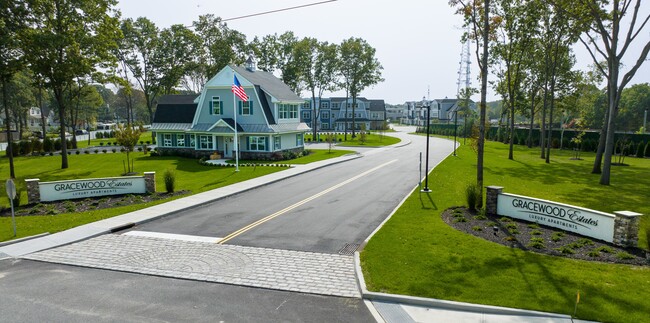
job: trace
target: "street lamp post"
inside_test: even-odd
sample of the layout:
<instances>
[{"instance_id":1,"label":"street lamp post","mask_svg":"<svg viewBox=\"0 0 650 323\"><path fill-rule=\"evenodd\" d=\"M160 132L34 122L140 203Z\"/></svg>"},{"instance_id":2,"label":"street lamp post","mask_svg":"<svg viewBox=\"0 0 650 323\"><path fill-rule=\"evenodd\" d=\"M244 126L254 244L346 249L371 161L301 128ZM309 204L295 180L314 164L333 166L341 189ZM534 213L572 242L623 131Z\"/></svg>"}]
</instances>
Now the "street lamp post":
<instances>
[{"instance_id":1,"label":"street lamp post","mask_svg":"<svg viewBox=\"0 0 650 323\"><path fill-rule=\"evenodd\" d=\"M427 125L426 151L425 174L425 185L421 192L430 193L431 191L428 186L428 178L429 168L428 170L429 162L429 140L430 132L429 134L430 124L430 103L426 101L425 97L423 97L422 103L424 108L425 106L427 110L427 121L426 119Z\"/></svg>"},{"instance_id":2,"label":"street lamp post","mask_svg":"<svg viewBox=\"0 0 650 323\"><path fill-rule=\"evenodd\" d=\"M647 119L648 108L646 108L644 114L644 118L643 125L644 133L647 132L648 132L646 127L646 123Z\"/></svg>"},{"instance_id":3,"label":"street lamp post","mask_svg":"<svg viewBox=\"0 0 650 323\"><path fill-rule=\"evenodd\" d=\"M455 110L454 115L454 128L455 126L454 133L454 145L453 156L456 156L457 137L457 120L458 106Z\"/></svg>"}]
</instances>

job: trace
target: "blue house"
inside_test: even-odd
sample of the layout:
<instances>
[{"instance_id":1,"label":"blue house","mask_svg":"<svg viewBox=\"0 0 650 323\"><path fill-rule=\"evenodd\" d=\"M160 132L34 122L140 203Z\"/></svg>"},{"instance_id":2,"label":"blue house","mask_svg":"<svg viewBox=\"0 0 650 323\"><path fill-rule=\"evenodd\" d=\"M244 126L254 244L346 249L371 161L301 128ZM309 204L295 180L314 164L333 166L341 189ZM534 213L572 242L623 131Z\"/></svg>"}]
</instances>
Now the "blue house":
<instances>
[{"instance_id":1,"label":"blue house","mask_svg":"<svg viewBox=\"0 0 650 323\"><path fill-rule=\"evenodd\" d=\"M299 111L304 100L291 91L287 85L270 73L256 70L255 63L251 56L244 67L229 65L222 69L219 73L206 83L200 95L177 95L163 96L158 99L156 110L151 128L156 134L159 153L163 155L180 155L197 157L218 154L225 158L233 158L238 151L241 159L281 159L286 152L301 153L304 149L304 133L310 130L308 125L300 121ZM242 101L231 92L235 75L249 97L249 101ZM235 133L237 133L239 148L235 147Z\"/></svg>"},{"instance_id":2,"label":"blue house","mask_svg":"<svg viewBox=\"0 0 650 323\"><path fill-rule=\"evenodd\" d=\"M336 97L330 98L322 98L316 101L317 108L319 114L316 121L319 131L345 131L347 122L347 129L352 131L352 99L349 97L346 103L346 98ZM367 130L379 130L383 127L386 120L386 109L384 100L372 100L360 97L355 101L354 122L356 130L360 130L363 124ZM304 99L304 104L301 111L301 121L313 126L312 119L313 109L311 99Z\"/></svg>"}]
</instances>

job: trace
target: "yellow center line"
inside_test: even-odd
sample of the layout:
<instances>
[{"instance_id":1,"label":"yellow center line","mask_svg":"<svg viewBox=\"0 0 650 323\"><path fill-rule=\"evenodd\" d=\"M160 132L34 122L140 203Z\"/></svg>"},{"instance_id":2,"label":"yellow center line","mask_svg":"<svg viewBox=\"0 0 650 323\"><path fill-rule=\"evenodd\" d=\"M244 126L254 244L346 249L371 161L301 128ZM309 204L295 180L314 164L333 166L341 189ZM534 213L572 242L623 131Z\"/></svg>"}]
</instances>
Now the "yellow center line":
<instances>
[{"instance_id":1,"label":"yellow center line","mask_svg":"<svg viewBox=\"0 0 650 323\"><path fill-rule=\"evenodd\" d=\"M248 225L226 236L217 242L219 244L223 244L232 239L246 232L255 227L273 219L283 214L288 212L324 195L352 182L377 170L397 161L397 159L395 159L364 172L340 183L312 196L305 199L274 213Z\"/></svg>"}]
</instances>

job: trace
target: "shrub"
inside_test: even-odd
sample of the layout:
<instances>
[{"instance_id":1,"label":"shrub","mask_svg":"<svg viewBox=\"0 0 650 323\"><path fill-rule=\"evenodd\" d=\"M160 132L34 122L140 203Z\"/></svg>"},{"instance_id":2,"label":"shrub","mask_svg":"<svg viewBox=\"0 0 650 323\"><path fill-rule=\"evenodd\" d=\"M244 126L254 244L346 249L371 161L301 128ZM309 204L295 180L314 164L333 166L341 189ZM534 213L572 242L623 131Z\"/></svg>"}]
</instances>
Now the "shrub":
<instances>
[{"instance_id":1,"label":"shrub","mask_svg":"<svg viewBox=\"0 0 650 323\"><path fill-rule=\"evenodd\" d=\"M165 188L167 193L173 193L175 188L175 174L173 170L169 169L167 170L166 170L163 176L164 178Z\"/></svg>"},{"instance_id":2,"label":"shrub","mask_svg":"<svg viewBox=\"0 0 650 323\"><path fill-rule=\"evenodd\" d=\"M505 217L505 216L501 218L500 221L506 223L506 222L510 222L512 221L509 217Z\"/></svg>"},{"instance_id":3,"label":"shrub","mask_svg":"<svg viewBox=\"0 0 650 323\"><path fill-rule=\"evenodd\" d=\"M53 150L56 151L61 150L62 144L61 145L61 140L57 138L57 139L54 140L53 145Z\"/></svg>"},{"instance_id":4,"label":"shrub","mask_svg":"<svg viewBox=\"0 0 650 323\"><path fill-rule=\"evenodd\" d=\"M465 191L466 195L466 199L467 205L470 210L476 210L476 208L479 202L480 196L480 192L479 188L476 183L468 184Z\"/></svg>"},{"instance_id":5,"label":"shrub","mask_svg":"<svg viewBox=\"0 0 650 323\"><path fill-rule=\"evenodd\" d=\"M531 238L527 246L527 247L531 248L540 249L544 249L545 247L544 240L541 238Z\"/></svg>"},{"instance_id":6,"label":"shrub","mask_svg":"<svg viewBox=\"0 0 650 323\"><path fill-rule=\"evenodd\" d=\"M511 222L510 222L505 225L506 229L512 230L516 230L517 229L517 225L515 223Z\"/></svg>"},{"instance_id":7,"label":"shrub","mask_svg":"<svg viewBox=\"0 0 650 323\"><path fill-rule=\"evenodd\" d=\"M588 253L588 257L589 256L593 258L598 257L600 256L600 252L597 250L592 250Z\"/></svg>"},{"instance_id":8,"label":"shrub","mask_svg":"<svg viewBox=\"0 0 650 323\"><path fill-rule=\"evenodd\" d=\"M557 242L561 240L564 236L565 234L561 232L554 232L552 235L551 240L555 242Z\"/></svg>"},{"instance_id":9,"label":"shrub","mask_svg":"<svg viewBox=\"0 0 650 323\"><path fill-rule=\"evenodd\" d=\"M557 248L554 250L558 251L563 254L575 254L575 251L571 248L567 246L562 246L564 247Z\"/></svg>"},{"instance_id":10,"label":"shrub","mask_svg":"<svg viewBox=\"0 0 650 323\"><path fill-rule=\"evenodd\" d=\"M116 148L112 148L111 150L114 154L117 150Z\"/></svg>"},{"instance_id":11,"label":"shrub","mask_svg":"<svg viewBox=\"0 0 650 323\"><path fill-rule=\"evenodd\" d=\"M479 220L487 220L487 217L486 216L482 214L477 214L479 215L474 216L474 219Z\"/></svg>"},{"instance_id":12,"label":"shrub","mask_svg":"<svg viewBox=\"0 0 650 323\"><path fill-rule=\"evenodd\" d=\"M622 260L627 260L634 259L634 256L624 251L620 252L619 251L616 255L616 257Z\"/></svg>"},{"instance_id":13,"label":"shrub","mask_svg":"<svg viewBox=\"0 0 650 323\"><path fill-rule=\"evenodd\" d=\"M96 154L100 151L98 149L94 149L94 153Z\"/></svg>"},{"instance_id":14,"label":"shrub","mask_svg":"<svg viewBox=\"0 0 650 323\"><path fill-rule=\"evenodd\" d=\"M529 232L531 233L529 234L534 235L540 235L543 233L539 230L535 229Z\"/></svg>"},{"instance_id":15,"label":"shrub","mask_svg":"<svg viewBox=\"0 0 650 323\"><path fill-rule=\"evenodd\" d=\"M102 149L102 152L105 153L108 151L106 149Z\"/></svg>"},{"instance_id":16,"label":"shrub","mask_svg":"<svg viewBox=\"0 0 650 323\"><path fill-rule=\"evenodd\" d=\"M594 242L591 240L587 238L582 238L577 241L577 244L581 246L594 245Z\"/></svg>"},{"instance_id":17,"label":"shrub","mask_svg":"<svg viewBox=\"0 0 650 323\"><path fill-rule=\"evenodd\" d=\"M43 141L43 150L47 152L49 152L53 151L54 146L53 142L49 137L45 137L45 138Z\"/></svg>"},{"instance_id":18,"label":"shrub","mask_svg":"<svg viewBox=\"0 0 650 323\"><path fill-rule=\"evenodd\" d=\"M527 227L531 229L538 229L541 227L536 223L530 223L532 224L528 224Z\"/></svg>"},{"instance_id":19,"label":"shrub","mask_svg":"<svg viewBox=\"0 0 650 323\"><path fill-rule=\"evenodd\" d=\"M643 141L640 141L637 147L636 152L636 157L639 158L643 158L644 156L644 146Z\"/></svg>"},{"instance_id":20,"label":"shrub","mask_svg":"<svg viewBox=\"0 0 650 323\"><path fill-rule=\"evenodd\" d=\"M102 142L99 143L101 147L102 146L104 145L104 144L103 140Z\"/></svg>"},{"instance_id":21,"label":"shrub","mask_svg":"<svg viewBox=\"0 0 650 323\"><path fill-rule=\"evenodd\" d=\"M508 236L504 238L504 240L509 241L516 241L516 238L512 236Z\"/></svg>"},{"instance_id":22,"label":"shrub","mask_svg":"<svg viewBox=\"0 0 650 323\"><path fill-rule=\"evenodd\" d=\"M32 147L32 151L35 152L39 152L43 150L43 142L37 139L33 139L31 142Z\"/></svg>"},{"instance_id":23,"label":"shrub","mask_svg":"<svg viewBox=\"0 0 650 323\"><path fill-rule=\"evenodd\" d=\"M599 252L610 253L610 254L614 252L613 248L606 246L601 246L601 247L594 249Z\"/></svg>"},{"instance_id":24,"label":"shrub","mask_svg":"<svg viewBox=\"0 0 650 323\"><path fill-rule=\"evenodd\" d=\"M452 221L456 223L461 222L467 222L467 219L464 217L460 217L456 218Z\"/></svg>"},{"instance_id":25,"label":"shrub","mask_svg":"<svg viewBox=\"0 0 650 323\"><path fill-rule=\"evenodd\" d=\"M90 154L90 151L88 150L84 150L85 155L86 154Z\"/></svg>"},{"instance_id":26,"label":"shrub","mask_svg":"<svg viewBox=\"0 0 650 323\"><path fill-rule=\"evenodd\" d=\"M474 231L478 231L476 232L481 231L482 231L482 228L479 226L473 226L472 229Z\"/></svg>"},{"instance_id":27,"label":"shrub","mask_svg":"<svg viewBox=\"0 0 650 323\"><path fill-rule=\"evenodd\" d=\"M103 139L103 133L101 132L96 132L95 136L96 136L97 139ZM100 141L100 145L102 144Z\"/></svg>"},{"instance_id":28,"label":"shrub","mask_svg":"<svg viewBox=\"0 0 650 323\"><path fill-rule=\"evenodd\" d=\"M79 149L78 151L77 149L75 152L76 155L79 155L80 153Z\"/></svg>"}]
</instances>

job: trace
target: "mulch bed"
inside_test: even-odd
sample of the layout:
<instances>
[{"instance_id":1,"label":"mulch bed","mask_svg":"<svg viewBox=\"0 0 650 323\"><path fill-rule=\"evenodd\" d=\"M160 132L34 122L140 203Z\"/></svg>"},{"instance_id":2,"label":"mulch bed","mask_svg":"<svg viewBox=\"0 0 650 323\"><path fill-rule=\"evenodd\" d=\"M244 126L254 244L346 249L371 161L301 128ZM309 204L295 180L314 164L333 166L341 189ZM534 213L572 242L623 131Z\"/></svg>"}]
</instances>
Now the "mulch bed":
<instances>
[{"instance_id":1,"label":"mulch bed","mask_svg":"<svg viewBox=\"0 0 650 323\"><path fill-rule=\"evenodd\" d=\"M171 193L136 194L132 194L100 197L37 203L29 205L19 206L15 208L15 216L31 216L54 215L65 213L81 213L96 210L143 203L165 199L175 196L188 194L189 191L184 190ZM8 207L0 210L0 217L4 217L11 216L11 209Z\"/></svg>"},{"instance_id":2,"label":"mulch bed","mask_svg":"<svg viewBox=\"0 0 650 323\"><path fill-rule=\"evenodd\" d=\"M482 216L463 207L455 207L444 211L442 215L443 221L457 230L494 242L507 246L533 252L549 255L583 260L644 266L650 266L650 259L646 257L646 252L639 248L622 248L609 243L576 234L559 229L517 219L490 215Z\"/></svg>"}]
</instances>

